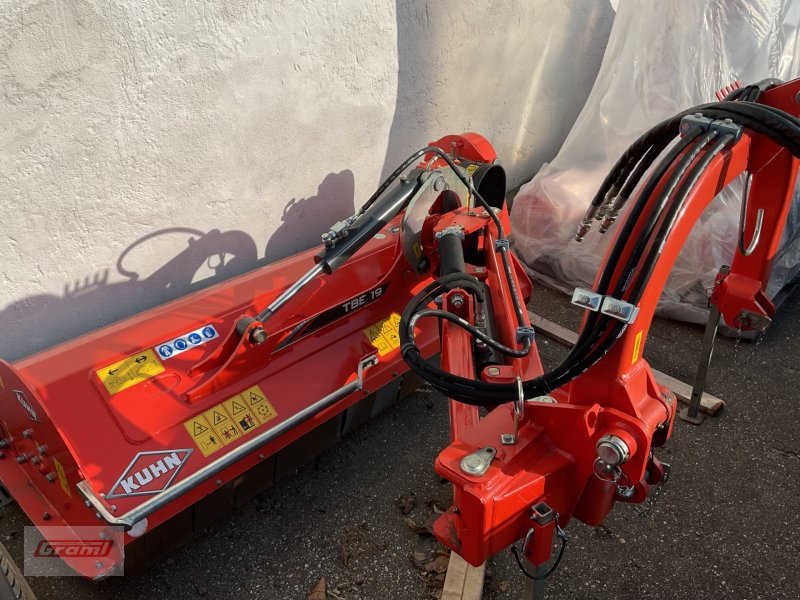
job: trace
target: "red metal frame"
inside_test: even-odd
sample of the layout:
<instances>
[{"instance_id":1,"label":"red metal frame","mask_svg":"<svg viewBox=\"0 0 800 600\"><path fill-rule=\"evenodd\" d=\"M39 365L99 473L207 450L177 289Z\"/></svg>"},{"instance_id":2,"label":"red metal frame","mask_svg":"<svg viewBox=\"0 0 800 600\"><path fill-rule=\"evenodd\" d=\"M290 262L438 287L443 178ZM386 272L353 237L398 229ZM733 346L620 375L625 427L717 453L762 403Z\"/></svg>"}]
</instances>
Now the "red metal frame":
<instances>
[{"instance_id":1,"label":"red metal frame","mask_svg":"<svg viewBox=\"0 0 800 600\"><path fill-rule=\"evenodd\" d=\"M601 523L617 501L640 502L646 498L649 486L663 478L664 466L652 456L652 448L662 445L670 435L677 403L672 392L658 385L642 353L657 302L673 264L695 222L717 194L745 170L752 174L745 239L752 239L756 211L765 210L760 244L749 257L737 251L730 274L717 286L712 301L718 304L727 323L738 327L743 309L771 318L774 309L764 292L795 188L799 160L764 137L746 131L739 143L714 158L691 192L656 265L639 305L639 314L604 359L569 384L550 393L557 403L532 402L527 405L515 445L501 445L501 435L513 429L513 411L505 404L472 426L454 428L453 442L437 457L436 471L454 484L454 505L434 524L437 537L475 566L521 538L535 526L530 508L544 501L558 513L561 526L573 517L594 525ZM596 476L593 469L598 439L609 433L624 439L631 451L631 458L622 466L621 480L615 483ZM443 328L443 368L458 375L470 377L474 367L463 355L464 336L448 326ZM493 252L485 254L499 321L506 324L502 339L507 343L514 339L510 329L516 325ZM798 80L765 92L759 101L797 115ZM487 473L479 477L465 474L460 467L461 458L489 445L498 451ZM527 358L508 360L495 380L508 382L525 372L525 379L542 373L539 359L534 355ZM459 416L474 409L451 401L451 423L471 422ZM540 547L533 543L527 556L535 565L544 562ZM447 224L459 223L469 230L471 221L462 214L449 214ZM485 245L491 248L496 230L487 220ZM618 496L618 484L633 486L632 494L626 498ZM627 254L619 260L613 279L619 279ZM631 237L635 239L642 228L636 227Z\"/></svg>"}]
</instances>

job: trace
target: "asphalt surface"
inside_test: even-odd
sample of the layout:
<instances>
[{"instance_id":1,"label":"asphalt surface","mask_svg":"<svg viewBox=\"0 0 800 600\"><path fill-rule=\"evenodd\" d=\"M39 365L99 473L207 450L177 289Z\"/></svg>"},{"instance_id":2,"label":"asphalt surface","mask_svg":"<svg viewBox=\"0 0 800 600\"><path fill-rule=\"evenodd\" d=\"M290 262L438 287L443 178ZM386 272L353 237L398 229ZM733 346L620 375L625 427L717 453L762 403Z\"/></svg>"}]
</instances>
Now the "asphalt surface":
<instances>
[{"instance_id":1,"label":"asphalt surface","mask_svg":"<svg viewBox=\"0 0 800 600\"><path fill-rule=\"evenodd\" d=\"M672 477L643 516L630 505L618 505L603 527L593 528L574 522L568 529L570 540L561 568L548 582L548 597L567 599L712 598L763 599L800 599L800 436L796 430L800 419L800 365L797 354L800 331L800 289L795 290L782 306L774 324L759 348L720 338L709 375L707 390L727 401L726 409L697 428L678 421L672 439L658 455L672 465ZM450 490L432 471L433 458L447 442L446 402L425 388L356 431L343 442L268 491L138 577L115 578L96 584L77 578L30 578L30 584L40 599L169 598L303 599L322 576L328 581L329 599L423 599L435 597L436 587L410 559L416 551L434 557L439 545L430 537L413 532L405 518L421 523L449 502ZM692 381L703 329L657 319L644 353L654 367L685 381ZM509 552L490 560L484 599L521 598L524 582ZM550 319L576 329L581 314L561 295L537 286L531 308ZM26 518L15 504L0 512L0 530L5 543L19 561ZM541 338L538 345L546 366L555 364L565 348ZM404 496L408 508L413 493L415 508L405 517L397 501Z\"/></svg>"}]
</instances>

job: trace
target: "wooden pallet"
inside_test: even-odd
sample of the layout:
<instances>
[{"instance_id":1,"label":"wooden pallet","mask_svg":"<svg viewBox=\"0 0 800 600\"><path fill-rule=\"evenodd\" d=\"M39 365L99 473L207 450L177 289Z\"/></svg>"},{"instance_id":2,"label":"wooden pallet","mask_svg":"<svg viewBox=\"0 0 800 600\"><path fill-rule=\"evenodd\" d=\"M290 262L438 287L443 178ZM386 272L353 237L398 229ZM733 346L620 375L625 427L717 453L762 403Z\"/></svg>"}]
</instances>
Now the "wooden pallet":
<instances>
[{"instance_id":1,"label":"wooden pallet","mask_svg":"<svg viewBox=\"0 0 800 600\"><path fill-rule=\"evenodd\" d=\"M478 567L474 567L468 563L458 554L451 552L443 590L441 600L480 600L482 595L485 571L485 562Z\"/></svg>"},{"instance_id":2,"label":"wooden pallet","mask_svg":"<svg viewBox=\"0 0 800 600\"><path fill-rule=\"evenodd\" d=\"M571 348L577 340L578 334L547 319L529 311L529 316L531 323L537 331L551 339ZM680 401L686 404L690 402L692 394L692 386L660 371L652 369L657 383L671 390ZM709 415L715 415L725 404L724 400L704 392L700 404L700 410Z\"/></svg>"}]
</instances>

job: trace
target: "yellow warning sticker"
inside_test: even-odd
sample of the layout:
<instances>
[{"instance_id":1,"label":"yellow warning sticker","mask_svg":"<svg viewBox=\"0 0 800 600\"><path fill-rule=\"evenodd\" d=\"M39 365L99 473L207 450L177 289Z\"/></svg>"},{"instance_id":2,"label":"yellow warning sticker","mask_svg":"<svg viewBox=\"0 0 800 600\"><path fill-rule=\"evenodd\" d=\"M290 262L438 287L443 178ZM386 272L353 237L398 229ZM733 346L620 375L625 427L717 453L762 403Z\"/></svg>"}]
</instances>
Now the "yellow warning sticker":
<instances>
[{"instance_id":1,"label":"yellow warning sticker","mask_svg":"<svg viewBox=\"0 0 800 600\"><path fill-rule=\"evenodd\" d=\"M184 426L197 447L206 457L223 447L248 434L277 416L277 412L268 400L259 386L254 386L231 398L184 422Z\"/></svg>"},{"instance_id":2,"label":"yellow warning sticker","mask_svg":"<svg viewBox=\"0 0 800 600\"><path fill-rule=\"evenodd\" d=\"M378 350L379 356L384 356L400 346L399 329L400 315L393 312L390 316L372 325L363 331L365 335L373 346Z\"/></svg>"},{"instance_id":3,"label":"yellow warning sticker","mask_svg":"<svg viewBox=\"0 0 800 600\"><path fill-rule=\"evenodd\" d=\"M634 347L631 364L634 364L638 360L641 348L641 342L643 334L643 331L639 331L635 338Z\"/></svg>"},{"instance_id":4,"label":"yellow warning sticker","mask_svg":"<svg viewBox=\"0 0 800 600\"><path fill-rule=\"evenodd\" d=\"M113 395L131 387L165 371L165 369L152 350L149 349L96 371L97 375L109 393Z\"/></svg>"},{"instance_id":5,"label":"yellow warning sticker","mask_svg":"<svg viewBox=\"0 0 800 600\"><path fill-rule=\"evenodd\" d=\"M67 496L71 497L71 492L68 483L65 471L63 467L59 461L54 458L53 457L52 462L55 470L59 480L60 486Z\"/></svg>"},{"instance_id":6,"label":"yellow warning sticker","mask_svg":"<svg viewBox=\"0 0 800 600\"><path fill-rule=\"evenodd\" d=\"M208 456L224 446L220 441L216 432L210 426L203 415L199 415L185 422L184 426L195 444L204 456Z\"/></svg>"},{"instance_id":7,"label":"yellow warning sticker","mask_svg":"<svg viewBox=\"0 0 800 600\"><path fill-rule=\"evenodd\" d=\"M223 405L226 410L240 430L245 435L253 431L259 424L258 418L255 413L239 394L238 395L224 402Z\"/></svg>"},{"instance_id":8,"label":"yellow warning sticker","mask_svg":"<svg viewBox=\"0 0 800 600\"><path fill-rule=\"evenodd\" d=\"M226 445L241 437L242 432L229 416L222 403L206 411L203 415L219 437L222 443Z\"/></svg>"},{"instance_id":9,"label":"yellow warning sticker","mask_svg":"<svg viewBox=\"0 0 800 600\"><path fill-rule=\"evenodd\" d=\"M241 396L255 414L260 424L264 424L273 419L277 416L277 412L266 397L262 391L258 386L254 386L242 392Z\"/></svg>"}]
</instances>

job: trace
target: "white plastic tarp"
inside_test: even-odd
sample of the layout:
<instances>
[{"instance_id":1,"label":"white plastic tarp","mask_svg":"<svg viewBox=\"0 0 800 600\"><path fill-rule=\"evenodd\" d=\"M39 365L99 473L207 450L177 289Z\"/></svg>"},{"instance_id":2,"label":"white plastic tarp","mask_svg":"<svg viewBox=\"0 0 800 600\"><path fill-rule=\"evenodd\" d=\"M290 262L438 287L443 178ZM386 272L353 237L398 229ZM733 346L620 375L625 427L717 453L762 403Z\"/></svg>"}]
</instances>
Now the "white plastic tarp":
<instances>
[{"instance_id":1,"label":"white plastic tarp","mask_svg":"<svg viewBox=\"0 0 800 600\"><path fill-rule=\"evenodd\" d=\"M716 101L715 91L738 79L745 85L771 77L788 80L800 74L800 54L797 49L800 24L800 3L787 0L723 0L680 2L660 0L621 0L598 77L583 109L556 158L518 192L511 212L514 248L538 279L569 293L577 286L590 288L613 232L600 236L597 222L582 244L574 241L574 234L589 202L618 157L639 135L666 118L694 105ZM717 197L695 227L675 265L659 304L660 315L698 323L706 321L708 291L721 264L730 264L737 241L742 184L737 181ZM773 298L800 270L800 211L797 193L767 292Z\"/></svg>"}]
</instances>

